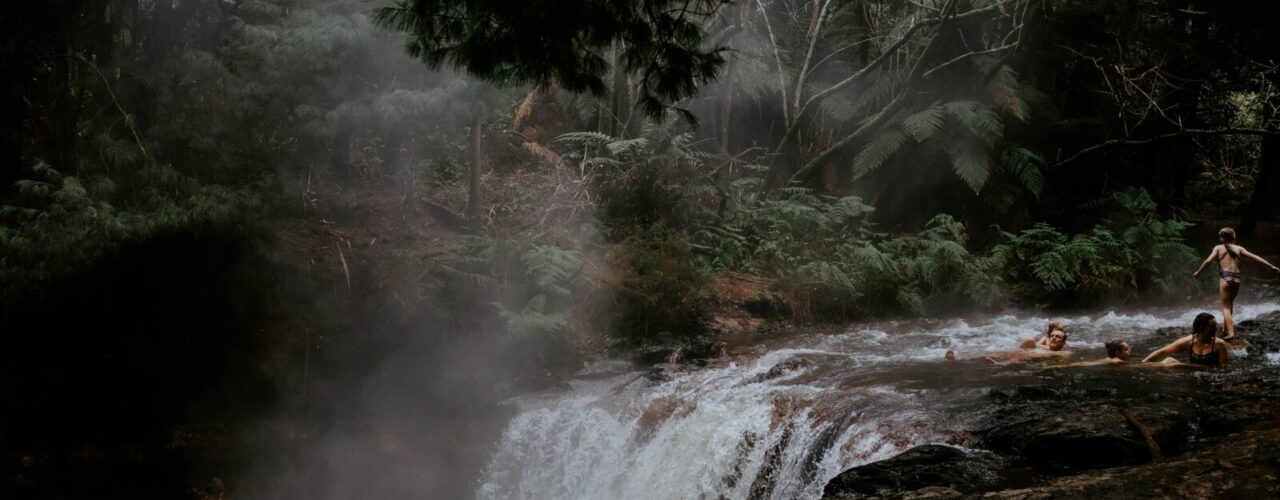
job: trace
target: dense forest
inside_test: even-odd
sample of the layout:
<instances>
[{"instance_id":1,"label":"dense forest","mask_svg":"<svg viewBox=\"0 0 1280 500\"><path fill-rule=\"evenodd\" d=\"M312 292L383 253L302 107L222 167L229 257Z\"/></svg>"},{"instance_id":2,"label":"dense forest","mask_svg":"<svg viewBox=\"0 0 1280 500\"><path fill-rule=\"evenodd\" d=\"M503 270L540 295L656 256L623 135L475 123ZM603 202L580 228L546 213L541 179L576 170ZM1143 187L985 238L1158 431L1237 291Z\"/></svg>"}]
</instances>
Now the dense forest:
<instances>
[{"instance_id":1,"label":"dense forest","mask_svg":"<svg viewBox=\"0 0 1280 500\"><path fill-rule=\"evenodd\" d=\"M1202 302L1218 276L1190 277L1222 226L1234 226L1257 253L1271 255L1280 179L1280 42L1260 4L1181 0L846 0L628 1L65 0L7 3L2 9L0 148L0 399L0 496L8 498L352 498L457 498L470 496L489 446L511 411L500 400L555 385L591 361L614 358L698 366L743 339L860 321L1020 310L1062 311Z\"/></svg>"}]
</instances>

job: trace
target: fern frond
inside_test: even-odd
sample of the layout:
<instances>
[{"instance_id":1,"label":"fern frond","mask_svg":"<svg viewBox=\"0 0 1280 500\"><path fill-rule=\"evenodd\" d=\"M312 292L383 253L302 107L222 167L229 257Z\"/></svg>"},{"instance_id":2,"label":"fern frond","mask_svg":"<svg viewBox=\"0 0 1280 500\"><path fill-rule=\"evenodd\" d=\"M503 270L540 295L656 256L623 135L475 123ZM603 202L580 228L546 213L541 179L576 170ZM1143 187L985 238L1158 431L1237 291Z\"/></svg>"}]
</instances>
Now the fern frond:
<instances>
[{"instance_id":1,"label":"fern frond","mask_svg":"<svg viewBox=\"0 0 1280 500\"><path fill-rule=\"evenodd\" d=\"M607 144L619 140L609 135L601 132L593 131L580 131L578 132L571 132L563 134L557 137L553 142L562 142L580 146L594 146Z\"/></svg>"},{"instance_id":2,"label":"fern frond","mask_svg":"<svg viewBox=\"0 0 1280 500\"><path fill-rule=\"evenodd\" d=\"M948 143L945 148L955 172L976 193L980 192L990 176L991 170L990 158L980 145L973 141L962 140Z\"/></svg>"},{"instance_id":3,"label":"fern frond","mask_svg":"<svg viewBox=\"0 0 1280 500\"><path fill-rule=\"evenodd\" d=\"M1002 65L994 74L988 85L988 90L992 101L999 110L1025 123L1030 117L1029 105L1021 95L1022 86L1017 72L1007 65Z\"/></svg>"},{"instance_id":4,"label":"fern frond","mask_svg":"<svg viewBox=\"0 0 1280 500\"><path fill-rule=\"evenodd\" d=\"M1006 149L1002 159L1005 170L1015 177L1022 185L1026 189L1038 198L1043 187L1044 179L1042 172L1044 161L1039 155L1025 148L1020 147Z\"/></svg>"},{"instance_id":5,"label":"fern frond","mask_svg":"<svg viewBox=\"0 0 1280 500\"><path fill-rule=\"evenodd\" d=\"M943 105L947 112L958 122L974 134L989 144L1002 137L1004 133L1003 121L992 105L971 100L960 100L950 102Z\"/></svg>"},{"instance_id":6,"label":"fern frond","mask_svg":"<svg viewBox=\"0 0 1280 500\"><path fill-rule=\"evenodd\" d=\"M569 279L576 275L582 264L582 257L580 252L547 245L538 245L525 252L521 259L526 267L526 274L533 279L536 286L540 289L547 291L568 294L566 286Z\"/></svg>"},{"instance_id":7,"label":"fern frond","mask_svg":"<svg viewBox=\"0 0 1280 500\"><path fill-rule=\"evenodd\" d=\"M904 145L908 136L899 129L889 129L879 135L869 143L855 156L852 166L853 174L855 178L863 176L880 167Z\"/></svg>"},{"instance_id":8,"label":"fern frond","mask_svg":"<svg viewBox=\"0 0 1280 500\"><path fill-rule=\"evenodd\" d=\"M918 142L924 142L937 133L943 126L945 122L946 110L939 106L934 106L909 116L902 121L902 128L911 135L914 140Z\"/></svg>"},{"instance_id":9,"label":"fern frond","mask_svg":"<svg viewBox=\"0 0 1280 500\"><path fill-rule=\"evenodd\" d=\"M649 140L644 138L636 138L632 139L614 140L605 145L607 150L611 155L620 156L639 153L649 146Z\"/></svg>"},{"instance_id":10,"label":"fern frond","mask_svg":"<svg viewBox=\"0 0 1280 500\"><path fill-rule=\"evenodd\" d=\"M830 205L827 211L829 217L837 221L850 222L858 218L868 214L874 212L874 207L863 203L861 198L856 196L849 196L841 198Z\"/></svg>"}]
</instances>

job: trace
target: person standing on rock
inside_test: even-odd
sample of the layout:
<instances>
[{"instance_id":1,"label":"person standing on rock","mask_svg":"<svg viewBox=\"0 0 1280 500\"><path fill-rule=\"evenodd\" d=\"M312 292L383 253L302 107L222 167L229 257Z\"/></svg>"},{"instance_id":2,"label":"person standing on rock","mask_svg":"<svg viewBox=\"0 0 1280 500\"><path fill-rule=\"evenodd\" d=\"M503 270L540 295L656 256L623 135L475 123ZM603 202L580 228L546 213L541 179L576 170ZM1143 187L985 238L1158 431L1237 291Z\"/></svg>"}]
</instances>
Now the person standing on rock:
<instances>
[{"instance_id":1,"label":"person standing on rock","mask_svg":"<svg viewBox=\"0 0 1280 500\"><path fill-rule=\"evenodd\" d=\"M1159 362L1166 357L1184 350L1188 351L1188 363L1203 366L1226 366L1228 362L1230 347L1226 341L1216 337L1217 323L1213 315L1206 313L1200 313L1193 321L1193 334L1183 337L1158 350L1153 352L1143 359L1143 363Z\"/></svg>"},{"instance_id":2,"label":"person standing on rock","mask_svg":"<svg viewBox=\"0 0 1280 500\"><path fill-rule=\"evenodd\" d=\"M1224 227L1219 232L1219 239L1221 243L1213 248L1210 254L1193 274L1196 278L1211 262L1218 261L1220 270L1219 291L1224 319L1225 333L1225 339L1230 340L1234 338L1233 303L1239 291L1241 282L1239 265L1241 257L1250 259L1260 263L1279 273L1280 269L1263 258L1249 252L1243 247L1235 244L1236 236L1235 231L1229 227Z\"/></svg>"}]
</instances>

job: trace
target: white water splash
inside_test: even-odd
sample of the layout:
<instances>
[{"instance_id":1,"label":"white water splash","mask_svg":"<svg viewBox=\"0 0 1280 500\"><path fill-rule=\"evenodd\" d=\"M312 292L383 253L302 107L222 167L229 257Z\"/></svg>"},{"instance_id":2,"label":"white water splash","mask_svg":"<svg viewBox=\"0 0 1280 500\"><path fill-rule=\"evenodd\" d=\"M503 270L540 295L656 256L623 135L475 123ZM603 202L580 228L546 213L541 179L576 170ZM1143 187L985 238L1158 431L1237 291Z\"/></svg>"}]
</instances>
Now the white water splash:
<instances>
[{"instance_id":1,"label":"white water splash","mask_svg":"<svg viewBox=\"0 0 1280 500\"><path fill-rule=\"evenodd\" d=\"M915 445L946 440L946 426L931 409L942 399L941 392L904 383L912 375L899 367L939 362L948 348L969 356L1008 350L1018 341L1039 334L1049 317L1004 315L982 319L896 322L858 328L842 334L798 335L786 345L754 358L725 360L723 365L692 371L668 370L655 381L636 371L572 382L569 390L514 399L520 411L506 429L476 493L486 499L819 498L826 482L847 468L890 457ZM1099 349L1105 340L1149 336L1156 327L1188 326L1198 310L1157 313L1117 313L1061 319L1071 333L1071 349ZM1237 321L1280 310L1279 304L1238 305ZM615 361L605 369L620 369Z\"/></svg>"}]
</instances>

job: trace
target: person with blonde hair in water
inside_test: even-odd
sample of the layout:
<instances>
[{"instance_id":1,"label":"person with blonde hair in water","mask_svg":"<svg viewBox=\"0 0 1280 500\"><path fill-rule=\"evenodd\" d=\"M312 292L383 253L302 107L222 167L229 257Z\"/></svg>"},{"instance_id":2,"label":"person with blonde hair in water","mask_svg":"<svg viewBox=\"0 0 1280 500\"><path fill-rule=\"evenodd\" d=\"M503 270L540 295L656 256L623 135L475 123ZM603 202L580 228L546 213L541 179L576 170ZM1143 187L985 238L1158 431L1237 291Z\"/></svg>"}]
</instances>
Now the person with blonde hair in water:
<instances>
[{"instance_id":1,"label":"person with blonde hair in water","mask_svg":"<svg viewBox=\"0 0 1280 500\"><path fill-rule=\"evenodd\" d=\"M1240 262L1241 258L1251 259L1268 267L1274 271L1280 272L1279 268L1260 257L1247 251L1244 247L1235 244L1236 234L1232 228L1226 227L1219 231L1220 244L1214 247L1210 254L1193 274L1196 278L1211 262L1218 261L1220 270L1219 294L1222 305L1225 339L1229 340L1234 338L1233 305L1241 284L1240 269Z\"/></svg>"}]
</instances>

